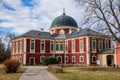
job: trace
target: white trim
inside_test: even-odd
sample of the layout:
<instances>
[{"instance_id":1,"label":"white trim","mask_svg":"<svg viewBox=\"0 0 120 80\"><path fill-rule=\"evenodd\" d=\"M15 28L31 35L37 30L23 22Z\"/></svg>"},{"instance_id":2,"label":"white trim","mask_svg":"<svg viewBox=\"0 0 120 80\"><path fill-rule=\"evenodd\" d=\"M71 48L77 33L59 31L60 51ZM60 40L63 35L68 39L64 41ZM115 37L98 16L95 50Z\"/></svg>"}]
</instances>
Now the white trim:
<instances>
[{"instance_id":1,"label":"white trim","mask_svg":"<svg viewBox=\"0 0 120 80\"><path fill-rule=\"evenodd\" d=\"M86 37L86 51L87 49L86 57L87 65L91 64L90 63L90 38L88 37Z\"/></svg>"},{"instance_id":2,"label":"white trim","mask_svg":"<svg viewBox=\"0 0 120 80\"><path fill-rule=\"evenodd\" d=\"M96 52L96 39L92 39L92 52ZM94 47L93 42L95 41L95 50Z\"/></svg>"},{"instance_id":3,"label":"white trim","mask_svg":"<svg viewBox=\"0 0 120 80\"><path fill-rule=\"evenodd\" d=\"M41 53L45 53L45 40L41 40L40 45L40 51ZM42 50L42 42L44 45L44 50Z\"/></svg>"},{"instance_id":4,"label":"white trim","mask_svg":"<svg viewBox=\"0 0 120 80\"><path fill-rule=\"evenodd\" d=\"M99 45L98 43L99 49L99 51L103 49L103 40L99 40ZM102 43L102 48L100 50L100 43Z\"/></svg>"},{"instance_id":5,"label":"white trim","mask_svg":"<svg viewBox=\"0 0 120 80\"><path fill-rule=\"evenodd\" d=\"M75 46L75 40L72 40L72 46L71 46L72 48L72 52L75 52L76 47ZM73 45L74 45L74 46L73 47Z\"/></svg>"},{"instance_id":6,"label":"white trim","mask_svg":"<svg viewBox=\"0 0 120 80\"><path fill-rule=\"evenodd\" d=\"M115 65L117 65L116 55L116 51L117 45L116 47L116 42L114 42L115 49L114 53L115 51L114 57Z\"/></svg>"},{"instance_id":7,"label":"white trim","mask_svg":"<svg viewBox=\"0 0 120 80\"><path fill-rule=\"evenodd\" d=\"M80 62L84 62L84 56L79 56L79 60ZM81 58L83 58L83 61L81 61Z\"/></svg>"},{"instance_id":8,"label":"white trim","mask_svg":"<svg viewBox=\"0 0 120 80\"><path fill-rule=\"evenodd\" d=\"M30 40L30 53L35 53L35 40ZM34 43L34 49L32 51L31 48L31 43Z\"/></svg>"},{"instance_id":9,"label":"white trim","mask_svg":"<svg viewBox=\"0 0 120 80\"><path fill-rule=\"evenodd\" d=\"M68 41L65 41L65 53L68 53ZM66 49L66 47L67 47L67 48Z\"/></svg>"},{"instance_id":10,"label":"white trim","mask_svg":"<svg viewBox=\"0 0 120 80\"><path fill-rule=\"evenodd\" d=\"M23 64L26 65L26 54L23 54Z\"/></svg>"},{"instance_id":11,"label":"white trim","mask_svg":"<svg viewBox=\"0 0 120 80\"><path fill-rule=\"evenodd\" d=\"M76 56L72 56L72 62L76 62Z\"/></svg>"},{"instance_id":12,"label":"white trim","mask_svg":"<svg viewBox=\"0 0 120 80\"><path fill-rule=\"evenodd\" d=\"M79 39L79 48L80 52L84 52L84 43L83 39ZM82 44L82 49L81 46L81 42Z\"/></svg>"}]
</instances>

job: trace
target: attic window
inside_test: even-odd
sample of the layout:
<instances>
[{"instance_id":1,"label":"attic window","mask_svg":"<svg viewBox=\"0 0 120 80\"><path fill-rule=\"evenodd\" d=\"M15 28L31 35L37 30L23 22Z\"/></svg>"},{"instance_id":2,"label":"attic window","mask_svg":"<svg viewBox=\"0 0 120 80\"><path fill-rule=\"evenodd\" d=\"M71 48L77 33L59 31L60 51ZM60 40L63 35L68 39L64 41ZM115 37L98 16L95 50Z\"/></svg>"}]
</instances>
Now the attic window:
<instances>
[{"instance_id":1,"label":"attic window","mask_svg":"<svg viewBox=\"0 0 120 80\"><path fill-rule=\"evenodd\" d=\"M40 33L37 35L42 35Z\"/></svg>"}]
</instances>

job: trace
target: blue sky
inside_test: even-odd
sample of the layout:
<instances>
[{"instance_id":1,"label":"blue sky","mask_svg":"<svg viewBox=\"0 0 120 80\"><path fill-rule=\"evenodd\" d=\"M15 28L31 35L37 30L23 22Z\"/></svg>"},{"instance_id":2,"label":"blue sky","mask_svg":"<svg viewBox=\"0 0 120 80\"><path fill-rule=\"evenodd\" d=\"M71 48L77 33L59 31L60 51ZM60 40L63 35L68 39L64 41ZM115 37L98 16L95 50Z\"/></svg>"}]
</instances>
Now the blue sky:
<instances>
[{"instance_id":1,"label":"blue sky","mask_svg":"<svg viewBox=\"0 0 120 80\"><path fill-rule=\"evenodd\" d=\"M77 21L77 22L79 26L81 21L82 23L82 20L84 12L84 8L77 6L76 2L73 0L42 0L0 0L0 31L2 31L5 35L8 32L20 34L24 33L30 30L41 30L39 29L44 28L45 31L49 31L48 30L51 24L55 17L56 17L62 14L63 12L63 8L65 8L65 10L66 14L72 17Z\"/></svg>"}]
</instances>

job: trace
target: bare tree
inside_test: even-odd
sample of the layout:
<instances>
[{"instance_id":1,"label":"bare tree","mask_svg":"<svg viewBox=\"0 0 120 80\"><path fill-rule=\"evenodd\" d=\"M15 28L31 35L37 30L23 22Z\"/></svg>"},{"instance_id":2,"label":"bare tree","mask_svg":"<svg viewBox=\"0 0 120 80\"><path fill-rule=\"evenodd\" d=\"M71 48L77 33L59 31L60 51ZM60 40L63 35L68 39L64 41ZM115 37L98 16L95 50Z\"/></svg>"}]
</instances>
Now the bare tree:
<instances>
[{"instance_id":1,"label":"bare tree","mask_svg":"<svg viewBox=\"0 0 120 80\"><path fill-rule=\"evenodd\" d=\"M114 39L120 43L120 0L75 0L76 2L80 2L80 4L82 4L86 10L85 20L86 24L90 23L88 24L92 27L94 26L98 28L104 32L104 31L110 33L113 37Z\"/></svg>"}]
</instances>

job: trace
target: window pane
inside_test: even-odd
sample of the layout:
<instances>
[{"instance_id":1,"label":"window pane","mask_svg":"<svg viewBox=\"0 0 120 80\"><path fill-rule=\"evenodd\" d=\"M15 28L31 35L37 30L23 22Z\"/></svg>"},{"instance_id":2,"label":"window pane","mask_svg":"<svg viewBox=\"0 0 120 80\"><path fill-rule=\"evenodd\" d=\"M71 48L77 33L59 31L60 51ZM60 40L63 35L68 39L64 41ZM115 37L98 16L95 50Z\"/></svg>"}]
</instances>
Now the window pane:
<instances>
[{"instance_id":1,"label":"window pane","mask_svg":"<svg viewBox=\"0 0 120 80\"><path fill-rule=\"evenodd\" d=\"M96 49L96 42L94 40L92 45L94 45L92 47L94 48L92 49Z\"/></svg>"},{"instance_id":2,"label":"window pane","mask_svg":"<svg viewBox=\"0 0 120 80\"><path fill-rule=\"evenodd\" d=\"M94 61L96 61L96 57L94 55L93 60Z\"/></svg>"},{"instance_id":3,"label":"window pane","mask_svg":"<svg viewBox=\"0 0 120 80\"><path fill-rule=\"evenodd\" d=\"M63 49L63 44L60 44L60 51L64 50Z\"/></svg>"},{"instance_id":4,"label":"window pane","mask_svg":"<svg viewBox=\"0 0 120 80\"><path fill-rule=\"evenodd\" d=\"M55 49L54 48L52 43L51 46L51 50Z\"/></svg>"},{"instance_id":5,"label":"window pane","mask_svg":"<svg viewBox=\"0 0 120 80\"><path fill-rule=\"evenodd\" d=\"M42 43L42 50L44 50L44 43Z\"/></svg>"},{"instance_id":6,"label":"window pane","mask_svg":"<svg viewBox=\"0 0 120 80\"><path fill-rule=\"evenodd\" d=\"M34 43L32 41L31 46L31 50L34 50Z\"/></svg>"},{"instance_id":7,"label":"window pane","mask_svg":"<svg viewBox=\"0 0 120 80\"><path fill-rule=\"evenodd\" d=\"M75 50L75 43L72 43L72 50Z\"/></svg>"},{"instance_id":8,"label":"window pane","mask_svg":"<svg viewBox=\"0 0 120 80\"><path fill-rule=\"evenodd\" d=\"M59 44L56 44L56 51L60 50L59 49Z\"/></svg>"},{"instance_id":9,"label":"window pane","mask_svg":"<svg viewBox=\"0 0 120 80\"><path fill-rule=\"evenodd\" d=\"M65 50L68 50L68 46L69 45L65 44Z\"/></svg>"}]
</instances>

